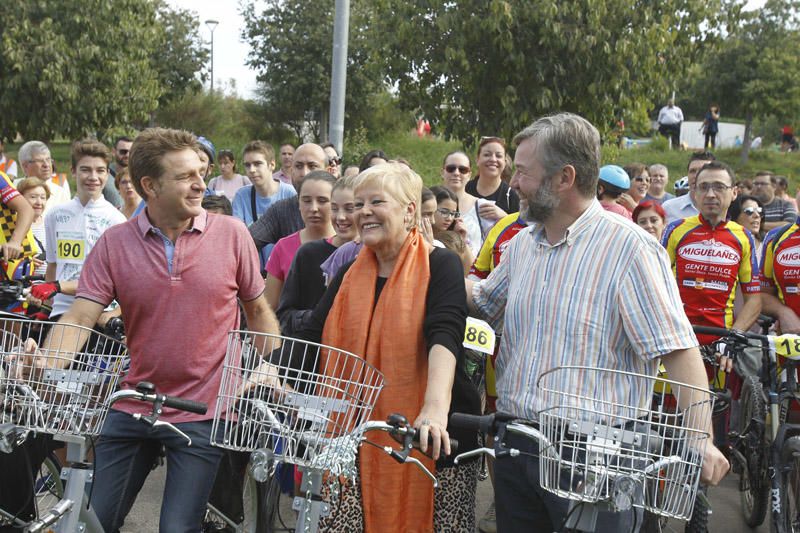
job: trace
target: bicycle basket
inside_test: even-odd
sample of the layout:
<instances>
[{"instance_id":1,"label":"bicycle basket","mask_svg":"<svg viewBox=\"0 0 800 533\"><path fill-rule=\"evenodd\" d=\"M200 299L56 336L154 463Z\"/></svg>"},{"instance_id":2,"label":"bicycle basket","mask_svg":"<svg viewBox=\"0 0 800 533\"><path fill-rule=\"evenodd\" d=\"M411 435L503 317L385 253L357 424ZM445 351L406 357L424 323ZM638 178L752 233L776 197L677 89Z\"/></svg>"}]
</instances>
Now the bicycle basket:
<instances>
[{"instance_id":1,"label":"bicycle basket","mask_svg":"<svg viewBox=\"0 0 800 533\"><path fill-rule=\"evenodd\" d=\"M549 443L540 449L540 483L543 488L561 497L593 504L606 502L618 508L621 501L663 516L686 520L690 518L697 489L713 406L713 397L708 390L656 377L608 369L567 366L549 370L540 376L538 384L543 407L538 416L541 431ZM674 399L665 394L652 394L657 381L661 390L668 384ZM674 405L683 406L680 412Z\"/></svg>"},{"instance_id":2,"label":"bicycle basket","mask_svg":"<svg viewBox=\"0 0 800 533\"><path fill-rule=\"evenodd\" d=\"M0 400L2 404L2 420L33 431L50 434L98 435L108 411L107 400L116 389L119 378L127 368L126 348L124 344L87 328L74 325L4 318L0 318ZM24 355L24 344L32 340L38 346L34 355Z\"/></svg>"},{"instance_id":3,"label":"bicycle basket","mask_svg":"<svg viewBox=\"0 0 800 533\"><path fill-rule=\"evenodd\" d=\"M237 451L270 450L276 461L334 471L337 464L353 460L358 443L354 430L362 423L368 421L384 383L383 375L359 356L331 347L289 338L254 332L233 331L229 334L228 345L216 407L212 439L213 445Z\"/></svg>"}]
</instances>

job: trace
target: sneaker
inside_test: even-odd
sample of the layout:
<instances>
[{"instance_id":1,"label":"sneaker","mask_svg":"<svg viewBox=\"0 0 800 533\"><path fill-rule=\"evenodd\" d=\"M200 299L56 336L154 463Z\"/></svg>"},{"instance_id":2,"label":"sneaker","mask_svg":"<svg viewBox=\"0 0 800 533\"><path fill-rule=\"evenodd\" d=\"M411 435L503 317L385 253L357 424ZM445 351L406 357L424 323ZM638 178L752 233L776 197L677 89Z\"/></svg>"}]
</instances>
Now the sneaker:
<instances>
[{"instance_id":1,"label":"sneaker","mask_svg":"<svg viewBox=\"0 0 800 533\"><path fill-rule=\"evenodd\" d=\"M479 522L478 526L480 533L497 533L496 515L495 505L493 501L484 516Z\"/></svg>"}]
</instances>

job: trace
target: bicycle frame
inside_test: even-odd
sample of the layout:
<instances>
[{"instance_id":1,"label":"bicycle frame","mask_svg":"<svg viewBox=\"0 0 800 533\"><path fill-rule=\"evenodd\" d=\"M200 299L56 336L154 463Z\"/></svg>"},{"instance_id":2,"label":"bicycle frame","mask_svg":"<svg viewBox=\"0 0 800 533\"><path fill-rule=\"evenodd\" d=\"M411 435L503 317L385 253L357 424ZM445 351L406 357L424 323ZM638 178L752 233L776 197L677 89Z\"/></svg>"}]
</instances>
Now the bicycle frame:
<instances>
[{"instance_id":1,"label":"bicycle frame","mask_svg":"<svg viewBox=\"0 0 800 533\"><path fill-rule=\"evenodd\" d=\"M800 366L800 360L787 358L782 368L779 368L777 353L771 342L770 336L748 332L742 332L710 327L695 327L696 332L722 336L742 340L752 339L760 342L762 354L762 366L759 379L764 386L768 402L769 424L764 421L767 436L770 440L768 453L769 459L768 475L770 482L770 518L773 526L778 533L785 533L783 521L782 494L784 471L781 458L782 450L787 439L792 436L800 434L800 424L787 423L785 419L792 400L799 400L796 371Z\"/></svg>"}]
</instances>

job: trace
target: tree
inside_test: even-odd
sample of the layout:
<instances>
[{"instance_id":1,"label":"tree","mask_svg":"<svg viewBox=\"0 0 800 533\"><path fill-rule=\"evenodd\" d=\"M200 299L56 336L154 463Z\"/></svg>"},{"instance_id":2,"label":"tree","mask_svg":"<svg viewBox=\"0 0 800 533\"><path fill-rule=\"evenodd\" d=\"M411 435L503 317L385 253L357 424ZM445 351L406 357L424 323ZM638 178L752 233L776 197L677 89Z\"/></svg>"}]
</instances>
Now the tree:
<instances>
[{"instance_id":1,"label":"tree","mask_svg":"<svg viewBox=\"0 0 800 533\"><path fill-rule=\"evenodd\" d=\"M800 35L800 0L768 0L762 9L744 15L742 21L720 45L709 51L703 62L703 67L694 84L695 92L706 95L708 100L718 102L726 115L744 117L746 122L742 153L742 165L748 161L754 118L771 116L788 121L794 119L800 114L800 57L795 51Z\"/></svg>"},{"instance_id":2,"label":"tree","mask_svg":"<svg viewBox=\"0 0 800 533\"><path fill-rule=\"evenodd\" d=\"M196 22L187 12L169 8L160 1L146 0L42 0L19 2L0 0L0 12L8 15L0 43L0 70L3 74L0 92L1 136L12 139L19 133L26 139L36 138L46 140L62 135L74 138L91 133L101 133L115 127L144 123L154 109L195 85L194 75L205 59L205 52L198 44Z\"/></svg>"},{"instance_id":3,"label":"tree","mask_svg":"<svg viewBox=\"0 0 800 533\"><path fill-rule=\"evenodd\" d=\"M259 94L267 113L267 121L277 125L288 125L294 130L298 138L302 138L308 128L317 140L323 137L330 100L334 2L330 0L269 0L264 3L251 0L244 3L242 9L245 26L242 35L251 47L247 63L258 71ZM352 4L348 48L348 63L345 125L349 130L364 123L369 95L383 89L379 63L370 61L371 44L367 42L365 27L371 12L368 0L354 0Z\"/></svg>"},{"instance_id":4,"label":"tree","mask_svg":"<svg viewBox=\"0 0 800 533\"><path fill-rule=\"evenodd\" d=\"M730 6L722 0L575 0L567 2L556 0L461 0L457 2L422 0L378 0L374 43L388 63L390 81L399 87L401 99L408 109L419 109L446 134L470 145L480 133L509 137L540 115L559 110L579 112L605 132L612 128L618 116L644 118L656 99L661 99L674 87L707 41L717 36Z\"/></svg>"},{"instance_id":5,"label":"tree","mask_svg":"<svg viewBox=\"0 0 800 533\"><path fill-rule=\"evenodd\" d=\"M203 70L209 58L209 50L203 42L199 34L199 20L196 13L183 9L170 7L164 0L157 0L157 20L161 28L151 59L152 67L157 71L162 93L159 99L159 108L185 96L187 91L193 93L202 89L202 84L207 78ZM196 76L199 72L203 73L200 77Z\"/></svg>"}]
</instances>

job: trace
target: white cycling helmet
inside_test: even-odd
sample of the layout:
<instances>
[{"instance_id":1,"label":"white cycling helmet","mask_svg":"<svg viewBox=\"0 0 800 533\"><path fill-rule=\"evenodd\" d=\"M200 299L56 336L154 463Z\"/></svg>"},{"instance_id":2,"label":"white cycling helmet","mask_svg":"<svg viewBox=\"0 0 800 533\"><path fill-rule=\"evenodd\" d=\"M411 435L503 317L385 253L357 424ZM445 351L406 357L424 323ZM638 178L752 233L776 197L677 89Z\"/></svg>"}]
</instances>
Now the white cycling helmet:
<instances>
[{"instance_id":1,"label":"white cycling helmet","mask_svg":"<svg viewBox=\"0 0 800 533\"><path fill-rule=\"evenodd\" d=\"M675 192L682 191L688 191L689 187L688 182L688 176L684 176L675 182L674 187Z\"/></svg>"}]
</instances>

